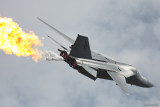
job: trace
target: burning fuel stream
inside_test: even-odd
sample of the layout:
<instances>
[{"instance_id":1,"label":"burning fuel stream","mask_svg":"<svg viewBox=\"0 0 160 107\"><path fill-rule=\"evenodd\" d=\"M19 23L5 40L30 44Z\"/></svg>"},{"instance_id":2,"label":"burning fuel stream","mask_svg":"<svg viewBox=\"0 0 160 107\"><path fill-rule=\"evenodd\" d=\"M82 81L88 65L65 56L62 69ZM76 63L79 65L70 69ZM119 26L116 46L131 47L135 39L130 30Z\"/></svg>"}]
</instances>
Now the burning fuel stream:
<instances>
[{"instance_id":1,"label":"burning fuel stream","mask_svg":"<svg viewBox=\"0 0 160 107\"><path fill-rule=\"evenodd\" d=\"M33 60L37 62L39 60L61 60L63 59L54 52L52 51L43 51L38 48L42 46L42 44L39 38L31 31L28 33L25 32L10 18L5 18L7 17L1 18L0 16L0 49L4 51L7 54L15 54L17 56L31 56Z\"/></svg>"}]
</instances>

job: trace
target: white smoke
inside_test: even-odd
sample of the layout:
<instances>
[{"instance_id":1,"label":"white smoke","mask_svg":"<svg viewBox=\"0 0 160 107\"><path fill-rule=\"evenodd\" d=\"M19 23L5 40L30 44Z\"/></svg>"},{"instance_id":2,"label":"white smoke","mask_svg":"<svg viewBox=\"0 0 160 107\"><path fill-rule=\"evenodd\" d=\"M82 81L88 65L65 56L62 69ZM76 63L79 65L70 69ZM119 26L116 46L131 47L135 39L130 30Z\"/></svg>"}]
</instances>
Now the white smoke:
<instances>
[{"instance_id":1,"label":"white smoke","mask_svg":"<svg viewBox=\"0 0 160 107\"><path fill-rule=\"evenodd\" d=\"M56 61L62 61L64 59L62 57L57 54L53 51L46 51L38 50L38 52L40 56L40 60L44 60L51 61L55 60Z\"/></svg>"}]
</instances>

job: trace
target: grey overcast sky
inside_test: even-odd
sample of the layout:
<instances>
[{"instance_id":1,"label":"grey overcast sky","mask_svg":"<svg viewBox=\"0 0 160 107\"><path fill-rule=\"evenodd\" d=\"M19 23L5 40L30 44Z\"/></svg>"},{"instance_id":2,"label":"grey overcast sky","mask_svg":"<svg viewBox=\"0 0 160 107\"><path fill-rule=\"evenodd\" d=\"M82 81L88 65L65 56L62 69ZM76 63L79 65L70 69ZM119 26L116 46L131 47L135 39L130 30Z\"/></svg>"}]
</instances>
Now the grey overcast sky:
<instances>
[{"instance_id":1,"label":"grey overcast sky","mask_svg":"<svg viewBox=\"0 0 160 107\"><path fill-rule=\"evenodd\" d=\"M21 26L25 32L31 30L40 38L45 37L43 41L44 46L41 49L57 51L58 46L46 37L46 32L47 33L62 43L69 46L70 44L66 42L55 33L36 19L36 17L39 17L60 30L74 39L77 37L77 34L81 34L89 37L91 48L96 51L102 53L108 57L108 56L115 60L133 65L139 70L139 72L153 83L155 87L149 89L128 85L130 94L130 96L128 96L122 92L118 86L113 81L98 79L94 81L80 74L75 70L71 69L68 65L63 62L54 62L40 61L36 63L29 57L18 57L14 55L7 55L2 51L0 49L0 107L107 107L143 107L149 105L156 105L160 106L160 77L159 79L160 72L159 68L160 60L160 0L1 0L0 5L0 17L10 17Z\"/></svg>"}]
</instances>

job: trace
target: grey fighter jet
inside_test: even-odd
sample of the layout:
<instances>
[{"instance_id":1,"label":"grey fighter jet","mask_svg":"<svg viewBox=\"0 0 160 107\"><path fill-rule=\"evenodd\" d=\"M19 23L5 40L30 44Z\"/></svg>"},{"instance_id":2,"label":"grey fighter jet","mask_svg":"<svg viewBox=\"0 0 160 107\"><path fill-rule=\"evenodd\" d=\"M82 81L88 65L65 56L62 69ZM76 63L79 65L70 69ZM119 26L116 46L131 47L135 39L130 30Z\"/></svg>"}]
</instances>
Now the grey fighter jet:
<instances>
[{"instance_id":1,"label":"grey fighter jet","mask_svg":"<svg viewBox=\"0 0 160 107\"><path fill-rule=\"evenodd\" d=\"M90 51L90 47L88 37L77 34L79 35L75 41L69 37L52 26L43 21L42 19L38 18L38 19L53 30L59 34L65 39L72 44L70 48L67 48L58 42L54 39L52 37L48 36L50 38L55 42L63 48L57 50L60 51L60 56L47 59L48 60L62 60L69 64L69 66L75 69L80 73L90 78L91 79L95 80L98 78L104 79L111 80L115 81L118 86L128 95L129 95L126 82L127 83L133 85L134 85L147 88L153 87L153 84L146 79L142 76L140 74L135 67L134 67L130 65L115 61L104 56L91 50Z\"/></svg>"}]
</instances>

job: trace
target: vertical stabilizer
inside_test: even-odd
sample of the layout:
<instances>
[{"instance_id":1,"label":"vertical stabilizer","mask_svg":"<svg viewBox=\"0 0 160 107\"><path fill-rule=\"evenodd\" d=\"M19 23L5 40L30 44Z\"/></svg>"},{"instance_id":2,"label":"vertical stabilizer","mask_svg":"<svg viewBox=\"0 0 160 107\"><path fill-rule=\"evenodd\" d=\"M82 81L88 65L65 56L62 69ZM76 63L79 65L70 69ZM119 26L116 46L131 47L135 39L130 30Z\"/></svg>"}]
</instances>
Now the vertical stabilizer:
<instances>
[{"instance_id":1,"label":"vertical stabilizer","mask_svg":"<svg viewBox=\"0 0 160 107\"><path fill-rule=\"evenodd\" d=\"M92 59L90 47L88 37L83 36L78 34L78 36L74 44L73 46L72 44L70 55L71 56L79 58Z\"/></svg>"}]
</instances>

